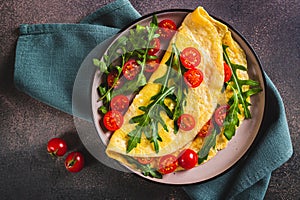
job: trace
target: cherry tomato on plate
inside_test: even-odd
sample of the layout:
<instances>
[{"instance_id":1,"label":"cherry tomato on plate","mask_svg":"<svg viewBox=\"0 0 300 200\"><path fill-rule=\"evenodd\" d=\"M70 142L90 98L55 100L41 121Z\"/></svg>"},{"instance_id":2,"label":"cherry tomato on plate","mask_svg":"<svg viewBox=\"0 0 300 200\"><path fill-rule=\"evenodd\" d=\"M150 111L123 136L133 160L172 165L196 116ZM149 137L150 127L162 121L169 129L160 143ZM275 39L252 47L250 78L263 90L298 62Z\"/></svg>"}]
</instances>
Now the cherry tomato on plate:
<instances>
[{"instance_id":1,"label":"cherry tomato on plate","mask_svg":"<svg viewBox=\"0 0 300 200\"><path fill-rule=\"evenodd\" d=\"M195 167L198 161L198 156L196 152L191 149L186 149L184 150L183 150L179 156L178 161L179 166L180 166L187 170L192 168Z\"/></svg>"},{"instance_id":2,"label":"cherry tomato on plate","mask_svg":"<svg viewBox=\"0 0 300 200\"><path fill-rule=\"evenodd\" d=\"M137 75L140 71L141 69L140 65L135 61L137 60L131 59L127 61L124 65L122 70L123 74L127 80L133 80Z\"/></svg>"},{"instance_id":3,"label":"cherry tomato on plate","mask_svg":"<svg viewBox=\"0 0 300 200\"><path fill-rule=\"evenodd\" d=\"M198 133L198 136L201 137L205 137L211 134L211 133L214 128L214 126L212 122L211 121L210 119L201 129Z\"/></svg>"},{"instance_id":4,"label":"cherry tomato on plate","mask_svg":"<svg viewBox=\"0 0 300 200\"><path fill-rule=\"evenodd\" d=\"M184 73L184 80L187 85L192 88L196 88L197 87L202 83L203 79L203 74L199 69L193 68L194 69L190 69Z\"/></svg>"},{"instance_id":5,"label":"cherry tomato on plate","mask_svg":"<svg viewBox=\"0 0 300 200\"><path fill-rule=\"evenodd\" d=\"M109 131L114 131L118 129L122 126L123 122L123 117L121 113L119 111L111 110L106 113L103 118L103 123L106 129L111 130Z\"/></svg>"},{"instance_id":6,"label":"cherry tomato on plate","mask_svg":"<svg viewBox=\"0 0 300 200\"><path fill-rule=\"evenodd\" d=\"M81 171L84 166L84 157L82 153L78 152L72 152L68 154L65 160L65 166L68 171L73 172L77 172Z\"/></svg>"},{"instance_id":7,"label":"cherry tomato on plate","mask_svg":"<svg viewBox=\"0 0 300 200\"><path fill-rule=\"evenodd\" d=\"M225 77L224 78L224 82L228 82L231 78L232 74L231 68L224 62L224 73Z\"/></svg>"},{"instance_id":8,"label":"cherry tomato on plate","mask_svg":"<svg viewBox=\"0 0 300 200\"><path fill-rule=\"evenodd\" d=\"M195 121L193 117L194 116L192 116L188 114L183 114L178 118L177 123L178 126L180 130L181 129L185 131L189 131L193 129L195 126Z\"/></svg>"},{"instance_id":9,"label":"cherry tomato on plate","mask_svg":"<svg viewBox=\"0 0 300 200\"><path fill-rule=\"evenodd\" d=\"M199 52L196 48L192 47L186 47L180 54L180 60L184 67L188 69L190 69L194 68L200 64L201 60L201 56Z\"/></svg>"},{"instance_id":10,"label":"cherry tomato on plate","mask_svg":"<svg viewBox=\"0 0 300 200\"><path fill-rule=\"evenodd\" d=\"M159 66L159 61L160 63L159 59L150 59L152 60L148 60L146 63L145 70L147 72L151 72L149 73L156 71L156 70Z\"/></svg>"},{"instance_id":11,"label":"cherry tomato on plate","mask_svg":"<svg viewBox=\"0 0 300 200\"><path fill-rule=\"evenodd\" d=\"M150 163L155 159L152 157L138 157L137 159L139 163L140 163L145 165Z\"/></svg>"},{"instance_id":12,"label":"cherry tomato on plate","mask_svg":"<svg viewBox=\"0 0 300 200\"><path fill-rule=\"evenodd\" d=\"M154 38L150 43L151 48L148 50L148 55L155 55L160 49L160 40L158 38Z\"/></svg>"},{"instance_id":13,"label":"cherry tomato on plate","mask_svg":"<svg viewBox=\"0 0 300 200\"><path fill-rule=\"evenodd\" d=\"M219 127L223 126L223 124L227 114L230 107L229 105L221 105L223 106L219 106L216 110L214 114L214 119L218 126L221 126Z\"/></svg>"},{"instance_id":14,"label":"cherry tomato on plate","mask_svg":"<svg viewBox=\"0 0 300 200\"><path fill-rule=\"evenodd\" d=\"M175 23L175 22L170 19L165 19L161 21L160 21L158 25L159 29L158 28L158 33L159 33L161 38L166 39L170 39L174 34L177 29L177 27Z\"/></svg>"},{"instance_id":15,"label":"cherry tomato on plate","mask_svg":"<svg viewBox=\"0 0 300 200\"><path fill-rule=\"evenodd\" d=\"M118 73L115 69L114 71L110 72L107 77L107 83L109 87L112 87L116 78L118 77ZM123 84L123 83L122 79L119 79L114 86L115 89L120 88Z\"/></svg>"},{"instance_id":16,"label":"cherry tomato on plate","mask_svg":"<svg viewBox=\"0 0 300 200\"><path fill-rule=\"evenodd\" d=\"M163 174L167 174L171 173L175 171L178 165L178 161L176 157L175 156L170 154L171 155L166 155L160 158L159 162L158 171L162 173Z\"/></svg>"},{"instance_id":17,"label":"cherry tomato on plate","mask_svg":"<svg viewBox=\"0 0 300 200\"><path fill-rule=\"evenodd\" d=\"M48 153L54 156L63 156L67 151L67 145L65 141L63 139L59 138L52 138L52 139L48 141L47 148Z\"/></svg>"},{"instance_id":18,"label":"cherry tomato on plate","mask_svg":"<svg viewBox=\"0 0 300 200\"><path fill-rule=\"evenodd\" d=\"M110 103L111 109L111 110L120 111L118 112L123 112L127 110L129 106L129 99L124 95L118 95L114 97L113 97Z\"/></svg>"}]
</instances>

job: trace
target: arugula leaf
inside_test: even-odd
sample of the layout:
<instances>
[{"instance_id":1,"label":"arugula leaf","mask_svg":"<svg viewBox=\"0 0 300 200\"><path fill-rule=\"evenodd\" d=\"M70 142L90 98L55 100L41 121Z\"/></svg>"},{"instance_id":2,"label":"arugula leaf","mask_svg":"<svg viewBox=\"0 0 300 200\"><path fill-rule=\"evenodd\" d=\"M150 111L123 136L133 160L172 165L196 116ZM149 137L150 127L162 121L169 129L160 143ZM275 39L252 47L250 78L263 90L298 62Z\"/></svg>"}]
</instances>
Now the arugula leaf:
<instances>
[{"instance_id":1,"label":"arugula leaf","mask_svg":"<svg viewBox=\"0 0 300 200\"><path fill-rule=\"evenodd\" d=\"M164 110L162 104L164 104L164 99L169 95L173 93L175 89L175 87L174 86L167 89L163 92L161 91L156 95L152 97L152 99L151 103L146 106L140 107L138 108L145 113L142 114L134 117L130 119L129 123L137 123L136 128L129 133L128 134L129 140L127 144L127 150L126 148L127 153L128 153L140 143L142 133L146 134L147 139L151 141L150 142L154 144L154 148L156 152L159 152L159 145L158 141L162 141L162 140L158 133L158 124L161 124L163 128L167 131L168 131L167 127L160 114L162 110L163 112Z\"/></svg>"},{"instance_id":2,"label":"arugula leaf","mask_svg":"<svg viewBox=\"0 0 300 200\"><path fill-rule=\"evenodd\" d=\"M124 156L129 163L132 164L136 165L136 166L140 171L141 169L141 173L146 176L150 176L149 177L161 179L162 178L162 174L154 168L152 168L150 164L143 165L133 158L129 156Z\"/></svg>"},{"instance_id":3,"label":"arugula leaf","mask_svg":"<svg viewBox=\"0 0 300 200\"><path fill-rule=\"evenodd\" d=\"M205 138L203 142L203 146L202 147L198 153L198 164L202 163L203 161L207 159L208 154L211 148L216 145L216 138L219 132L215 129L214 129L211 134L206 137Z\"/></svg>"},{"instance_id":4,"label":"arugula leaf","mask_svg":"<svg viewBox=\"0 0 300 200\"><path fill-rule=\"evenodd\" d=\"M231 62L226 50L229 46L223 45L223 56L225 61L232 70L232 76L227 86L234 92L228 103L230 106L229 111L224 121L224 133L225 137L229 140L235 135L236 127L239 126L240 121L237 115L243 112L246 120L247 119L251 118L251 114L249 108L251 104L247 99L249 97L263 90L259 87L259 82L250 79L248 80L242 80L238 78L237 74L237 70L247 71L247 68L241 65L235 64ZM247 86L252 87L244 92L242 89L243 86ZM243 106L241 111L239 105Z\"/></svg>"}]
</instances>

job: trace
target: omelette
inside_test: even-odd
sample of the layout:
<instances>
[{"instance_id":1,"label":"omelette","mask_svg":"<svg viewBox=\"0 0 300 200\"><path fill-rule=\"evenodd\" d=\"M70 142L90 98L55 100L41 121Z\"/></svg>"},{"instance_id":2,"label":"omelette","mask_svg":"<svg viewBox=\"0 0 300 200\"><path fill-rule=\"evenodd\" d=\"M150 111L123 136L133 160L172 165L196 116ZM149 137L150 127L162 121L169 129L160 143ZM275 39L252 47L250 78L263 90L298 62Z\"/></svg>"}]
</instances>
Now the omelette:
<instances>
[{"instance_id":1,"label":"omelette","mask_svg":"<svg viewBox=\"0 0 300 200\"><path fill-rule=\"evenodd\" d=\"M135 162L131 161L137 158L152 159L151 167L158 168L158 163L161 158L167 155L173 155L177 158L183 149L193 149L196 153L200 151L204 144L205 138L199 136L199 132L207 126L207 122L211 120L217 107L226 104L232 95L230 88L224 88L224 68L223 45L227 46L227 53L233 63L247 66L245 53L233 39L227 26L209 16L207 12L201 7L199 7L187 15L170 41L169 46L160 62L158 69L153 73L147 82L133 99L128 109L124 115L124 120L122 126L111 135L106 151L106 154L110 157L133 169L138 168ZM201 62L194 67L202 72L203 80L199 86L195 87L188 87L184 89L184 95L185 99L182 103L182 113L191 116L194 120L194 127L190 130L186 130L176 127L176 122L166 113L162 107L158 117L165 122L157 124L157 135L158 139L156 144L147 136L146 129L141 129L140 140L133 148L128 151L128 145L130 138L130 134L137 129L137 122L132 122L133 117L140 116L145 112L145 108L154 101L153 98L162 92L162 88L170 88L177 83L167 82L165 86L159 82L168 72L170 59L174 54L174 45L179 52L191 47L197 49L201 56ZM209 149L205 162L211 158L220 150L224 149L228 143L228 139L222 134L217 134L215 145ZM176 107L176 102L170 98L165 98L164 103L170 111ZM248 75L246 71L238 71L237 74L240 79L248 79ZM241 113L238 118L243 121L243 113ZM175 170L184 170L180 166Z\"/></svg>"}]
</instances>

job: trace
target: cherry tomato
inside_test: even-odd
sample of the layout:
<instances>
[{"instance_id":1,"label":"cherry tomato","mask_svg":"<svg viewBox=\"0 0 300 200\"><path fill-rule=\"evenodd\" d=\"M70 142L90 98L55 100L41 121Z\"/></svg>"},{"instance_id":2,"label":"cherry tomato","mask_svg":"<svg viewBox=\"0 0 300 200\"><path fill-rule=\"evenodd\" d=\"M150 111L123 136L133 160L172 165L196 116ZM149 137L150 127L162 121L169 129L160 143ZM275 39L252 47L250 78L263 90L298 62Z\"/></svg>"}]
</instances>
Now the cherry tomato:
<instances>
[{"instance_id":1,"label":"cherry tomato","mask_svg":"<svg viewBox=\"0 0 300 200\"><path fill-rule=\"evenodd\" d=\"M111 109L112 110L113 110L117 111L122 112L126 111L129 106L129 99L124 95L118 95L114 97L113 97L110 103Z\"/></svg>"},{"instance_id":2,"label":"cherry tomato","mask_svg":"<svg viewBox=\"0 0 300 200\"><path fill-rule=\"evenodd\" d=\"M157 38L155 38L150 42L150 46L153 47L148 50L148 55L155 55L160 49L160 40Z\"/></svg>"},{"instance_id":3,"label":"cherry tomato","mask_svg":"<svg viewBox=\"0 0 300 200\"><path fill-rule=\"evenodd\" d=\"M50 140L49 140L47 145L47 149L48 153L52 155L53 156L63 156L67 151L67 145L65 141L63 139L59 138L54 138Z\"/></svg>"},{"instance_id":4,"label":"cherry tomato","mask_svg":"<svg viewBox=\"0 0 300 200\"><path fill-rule=\"evenodd\" d=\"M161 38L166 39L170 39L174 34L177 28L176 24L174 23L175 22L169 19L165 19L165 20L160 21L158 25L159 29L158 28L158 33L159 33Z\"/></svg>"},{"instance_id":5,"label":"cherry tomato","mask_svg":"<svg viewBox=\"0 0 300 200\"><path fill-rule=\"evenodd\" d=\"M225 77L224 78L224 82L228 82L230 79L232 75L232 72L230 67L224 62L224 73Z\"/></svg>"},{"instance_id":6,"label":"cherry tomato","mask_svg":"<svg viewBox=\"0 0 300 200\"><path fill-rule=\"evenodd\" d=\"M123 117L121 113L119 111L111 110L106 113L103 118L103 121L105 128L111 131L114 131L118 129L122 126L123 122Z\"/></svg>"},{"instance_id":7,"label":"cherry tomato","mask_svg":"<svg viewBox=\"0 0 300 200\"><path fill-rule=\"evenodd\" d=\"M186 149L182 151L178 159L178 162L179 166L180 166L187 170L192 168L195 167L198 161L198 156L196 152L191 149Z\"/></svg>"},{"instance_id":8,"label":"cherry tomato","mask_svg":"<svg viewBox=\"0 0 300 200\"><path fill-rule=\"evenodd\" d=\"M124 65L122 70L123 74L127 80L133 80L140 71L141 68L134 59L131 59L127 61Z\"/></svg>"},{"instance_id":9,"label":"cherry tomato","mask_svg":"<svg viewBox=\"0 0 300 200\"><path fill-rule=\"evenodd\" d=\"M185 48L180 54L180 60L184 67L188 69L190 69L194 68L200 64L201 60L201 56L199 52L196 48L192 47L187 47L189 48Z\"/></svg>"},{"instance_id":10,"label":"cherry tomato","mask_svg":"<svg viewBox=\"0 0 300 200\"><path fill-rule=\"evenodd\" d=\"M180 130L181 129L185 131L189 131L193 129L195 126L195 121L193 117L194 116L192 116L188 114L183 114L178 118L177 123L178 126Z\"/></svg>"},{"instance_id":11,"label":"cherry tomato","mask_svg":"<svg viewBox=\"0 0 300 200\"><path fill-rule=\"evenodd\" d=\"M110 72L107 77L107 83L109 87L112 87L114 83L115 79L116 77L117 79L118 73L118 72L114 70L115 71ZM123 81L120 79L119 79L114 86L115 89L119 88L123 85Z\"/></svg>"},{"instance_id":12,"label":"cherry tomato","mask_svg":"<svg viewBox=\"0 0 300 200\"><path fill-rule=\"evenodd\" d=\"M219 127L223 126L223 124L229 109L230 108L229 105L223 105L219 107L218 107L215 112L214 115L214 119L218 126L221 126Z\"/></svg>"},{"instance_id":13,"label":"cherry tomato","mask_svg":"<svg viewBox=\"0 0 300 200\"><path fill-rule=\"evenodd\" d=\"M213 123L212 123L210 119L201 129L198 133L198 136L201 137L205 137L209 135L210 135L210 134L212 131L214 127Z\"/></svg>"},{"instance_id":14,"label":"cherry tomato","mask_svg":"<svg viewBox=\"0 0 300 200\"><path fill-rule=\"evenodd\" d=\"M137 159L139 163L144 164L144 165L147 164L151 163L154 159L153 157L138 157Z\"/></svg>"},{"instance_id":15,"label":"cherry tomato","mask_svg":"<svg viewBox=\"0 0 300 200\"><path fill-rule=\"evenodd\" d=\"M159 59L153 59L149 60L146 62L145 71L148 72L154 72L159 66L159 61L160 63Z\"/></svg>"},{"instance_id":16,"label":"cherry tomato","mask_svg":"<svg viewBox=\"0 0 300 200\"><path fill-rule=\"evenodd\" d=\"M72 152L68 154L65 160L65 166L68 171L73 172L77 172L81 171L84 166L84 157L82 153L78 152Z\"/></svg>"},{"instance_id":17,"label":"cherry tomato","mask_svg":"<svg viewBox=\"0 0 300 200\"><path fill-rule=\"evenodd\" d=\"M162 173L162 174L166 174L171 173L176 170L177 166L178 166L178 162L177 158L173 155L166 155L162 157L161 157L159 161L159 167L158 171Z\"/></svg>"},{"instance_id":18,"label":"cherry tomato","mask_svg":"<svg viewBox=\"0 0 300 200\"><path fill-rule=\"evenodd\" d=\"M184 79L186 84L190 87L195 88L197 87L202 83L203 79L203 74L199 69L193 68L195 69L190 69L184 73Z\"/></svg>"}]
</instances>

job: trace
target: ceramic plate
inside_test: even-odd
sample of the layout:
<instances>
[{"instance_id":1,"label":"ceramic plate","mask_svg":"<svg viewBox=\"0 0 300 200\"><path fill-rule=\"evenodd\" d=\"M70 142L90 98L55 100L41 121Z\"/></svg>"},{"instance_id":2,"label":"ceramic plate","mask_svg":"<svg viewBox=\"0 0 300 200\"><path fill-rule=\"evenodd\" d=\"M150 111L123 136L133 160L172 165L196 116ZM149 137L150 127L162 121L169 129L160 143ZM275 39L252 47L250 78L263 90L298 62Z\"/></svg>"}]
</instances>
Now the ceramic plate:
<instances>
[{"instance_id":1,"label":"ceramic plate","mask_svg":"<svg viewBox=\"0 0 300 200\"><path fill-rule=\"evenodd\" d=\"M235 39L244 50L246 54L248 63L248 71L250 78L260 82L260 86L264 90L251 98L252 105L250 109L252 115L252 119L244 120L240 127L237 130L236 134L229 142L226 148L217 153L217 155L207 162L190 170L168 174L169 175L164 175L163 179L157 179L144 176L138 172L132 171L146 178L158 182L170 184L188 184L205 181L215 177L221 174L232 167L234 165L245 155L258 135L264 113L265 101L265 81L260 62L259 61L254 51L245 39L240 34L224 21L217 19L227 25L232 33L233 38ZM186 15L192 11L188 10L168 10L150 14L136 21L119 33L112 41L112 43L120 37L138 24L143 25L148 25L152 19L152 15L154 14L158 17L158 21L168 18L180 25ZM100 116L97 110L101 103L102 102L97 102L98 97L97 88L100 82L100 72L96 70L92 85L91 103L93 115L94 124L99 135L104 144L107 145L109 138L107 134L103 132L99 124ZM98 52L98 58L103 57L104 52ZM93 54L97 53L95 47Z\"/></svg>"}]
</instances>

